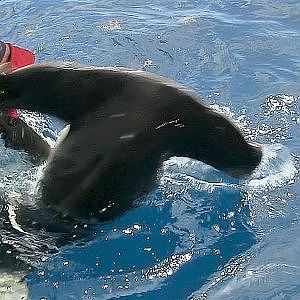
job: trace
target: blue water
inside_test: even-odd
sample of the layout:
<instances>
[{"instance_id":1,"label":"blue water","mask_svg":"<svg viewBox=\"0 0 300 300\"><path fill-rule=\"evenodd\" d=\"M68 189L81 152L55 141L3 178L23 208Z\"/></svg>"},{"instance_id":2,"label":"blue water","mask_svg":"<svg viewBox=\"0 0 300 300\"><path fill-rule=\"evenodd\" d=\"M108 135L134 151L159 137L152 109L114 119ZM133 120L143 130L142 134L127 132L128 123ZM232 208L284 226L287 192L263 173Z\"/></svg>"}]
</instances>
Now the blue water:
<instances>
[{"instance_id":1,"label":"blue water","mask_svg":"<svg viewBox=\"0 0 300 300\"><path fill-rule=\"evenodd\" d=\"M300 256L299 177L300 111L299 107L300 87L300 1L266 0L229 1L155 0L69 1L65 0L39 1L0 1L1 19L0 38L34 50L38 61L75 61L83 64L101 66L123 66L145 70L169 77L195 90L218 108L228 115L241 127L248 139L264 144L263 162L250 179L237 181L199 162L184 158L173 158L165 163L163 177L159 186L138 203L137 207L116 220L103 224L86 225L87 236L77 242L59 247L54 255L36 251L40 243L55 248L56 237L49 233L36 231L15 233L1 227L2 244L12 241L18 252L18 256L33 266L26 279L31 299L203 299L300 299ZM7 149L1 144L1 194L16 190L22 195L32 195L38 169L25 153ZM8 197L9 205L18 206Z\"/></svg>"}]
</instances>

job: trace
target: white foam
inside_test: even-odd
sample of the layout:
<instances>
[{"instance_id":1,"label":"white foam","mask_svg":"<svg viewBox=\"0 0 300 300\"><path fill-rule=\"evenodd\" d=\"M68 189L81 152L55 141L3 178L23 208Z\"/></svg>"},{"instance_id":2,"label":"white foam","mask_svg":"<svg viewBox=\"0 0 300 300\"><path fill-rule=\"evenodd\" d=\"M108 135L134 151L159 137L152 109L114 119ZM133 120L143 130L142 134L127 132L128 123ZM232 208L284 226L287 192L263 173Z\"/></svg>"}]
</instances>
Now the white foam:
<instances>
[{"instance_id":1,"label":"white foam","mask_svg":"<svg viewBox=\"0 0 300 300\"><path fill-rule=\"evenodd\" d=\"M294 180L299 171L297 169L291 154L288 148L280 144L273 144L269 145L263 145L263 155L261 163L257 169L253 174L249 180L245 181L246 185L249 187L257 189L266 189L278 187L286 184Z\"/></svg>"},{"instance_id":2,"label":"white foam","mask_svg":"<svg viewBox=\"0 0 300 300\"><path fill-rule=\"evenodd\" d=\"M0 280L0 299L3 300L24 300L28 299L28 289L26 283L24 279L25 274L21 272L14 272L9 274L5 272L0 272L1 273Z\"/></svg>"}]
</instances>

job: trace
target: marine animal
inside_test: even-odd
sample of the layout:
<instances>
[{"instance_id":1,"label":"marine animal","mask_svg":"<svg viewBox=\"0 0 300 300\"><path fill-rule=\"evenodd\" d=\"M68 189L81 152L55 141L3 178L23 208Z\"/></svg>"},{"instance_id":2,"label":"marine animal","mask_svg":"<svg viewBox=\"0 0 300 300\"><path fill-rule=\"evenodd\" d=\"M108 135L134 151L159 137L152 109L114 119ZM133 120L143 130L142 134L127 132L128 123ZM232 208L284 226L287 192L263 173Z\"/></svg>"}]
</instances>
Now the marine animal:
<instances>
[{"instance_id":1,"label":"marine animal","mask_svg":"<svg viewBox=\"0 0 300 300\"><path fill-rule=\"evenodd\" d=\"M260 146L248 143L238 128L226 117L213 109L194 92L170 80L145 72L120 68L76 68L43 64L31 66L0 76L0 109L18 108L57 116L70 124L70 132L66 137L49 156L46 169L40 183L40 202L59 213L73 217L87 218L94 217L103 220L114 218L130 208L135 200L149 191L160 179L162 162L172 156L184 156L199 160L231 175L239 178L249 175L260 163L262 154Z\"/></svg>"}]
</instances>

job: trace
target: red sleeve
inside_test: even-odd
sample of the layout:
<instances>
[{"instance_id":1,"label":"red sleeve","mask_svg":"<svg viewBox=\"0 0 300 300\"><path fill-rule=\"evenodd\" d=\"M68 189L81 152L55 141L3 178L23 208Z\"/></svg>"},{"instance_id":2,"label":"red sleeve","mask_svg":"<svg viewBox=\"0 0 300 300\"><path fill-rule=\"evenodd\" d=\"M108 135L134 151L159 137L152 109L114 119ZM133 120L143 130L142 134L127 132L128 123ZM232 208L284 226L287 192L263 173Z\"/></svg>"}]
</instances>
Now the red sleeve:
<instances>
[{"instance_id":1,"label":"red sleeve","mask_svg":"<svg viewBox=\"0 0 300 300\"><path fill-rule=\"evenodd\" d=\"M35 58L34 54L30 51L26 49L15 46L9 43L8 43L10 50L10 59L12 71L25 66L29 65L34 64L35 60ZM7 113L8 116L14 119L19 117L19 112L15 109L9 109Z\"/></svg>"},{"instance_id":2,"label":"red sleeve","mask_svg":"<svg viewBox=\"0 0 300 300\"><path fill-rule=\"evenodd\" d=\"M17 70L15 69L21 68L28 65L34 64L35 60L35 58L34 54L30 51L26 49L15 46L9 43L8 44L10 48L10 59L12 70Z\"/></svg>"}]
</instances>

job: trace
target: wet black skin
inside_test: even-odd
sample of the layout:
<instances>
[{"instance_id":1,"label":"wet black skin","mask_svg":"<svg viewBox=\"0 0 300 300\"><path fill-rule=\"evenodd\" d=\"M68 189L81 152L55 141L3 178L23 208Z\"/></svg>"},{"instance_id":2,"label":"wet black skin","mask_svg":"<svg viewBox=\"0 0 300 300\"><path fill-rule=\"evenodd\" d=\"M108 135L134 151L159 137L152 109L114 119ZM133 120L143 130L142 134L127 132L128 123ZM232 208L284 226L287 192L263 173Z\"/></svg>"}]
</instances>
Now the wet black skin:
<instances>
[{"instance_id":1,"label":"wet black skin","mask_svg":"<svg viewBox=\"0 0 300 300\"><path fill-rule=\"evenodd\" d=\"M35 65L0 77L0 109L6 109L11 107L52 114L70 123L71 129L67 137L50 156L41 185L41 201L61 213L74 217L87 217L94 216L103 220L115 217L130 208L134 200L148 192L159 179L162 162L172 156L185 156L202 161L235 177L243 177L249 175L259 164L262 156L260 147L248 144L241 133L227 118L211 109L193 92L166 79L143 72L121 69L75 69L46 65Z\"/></svg>"}]
</instances>

